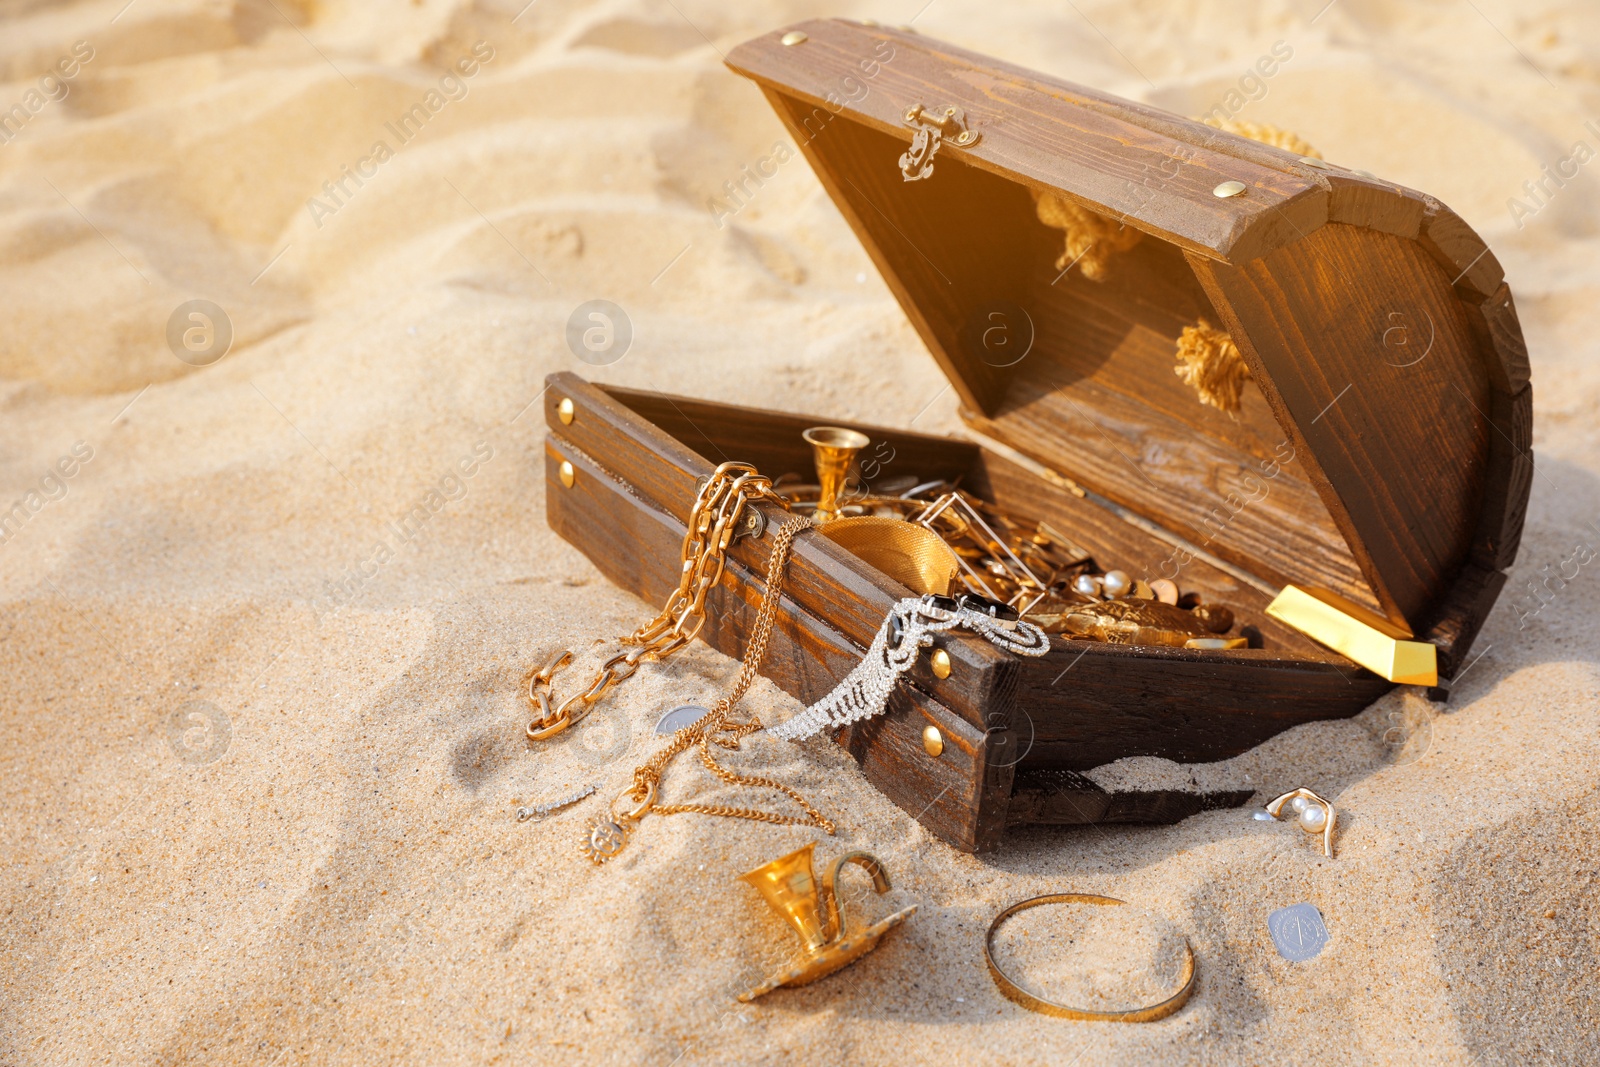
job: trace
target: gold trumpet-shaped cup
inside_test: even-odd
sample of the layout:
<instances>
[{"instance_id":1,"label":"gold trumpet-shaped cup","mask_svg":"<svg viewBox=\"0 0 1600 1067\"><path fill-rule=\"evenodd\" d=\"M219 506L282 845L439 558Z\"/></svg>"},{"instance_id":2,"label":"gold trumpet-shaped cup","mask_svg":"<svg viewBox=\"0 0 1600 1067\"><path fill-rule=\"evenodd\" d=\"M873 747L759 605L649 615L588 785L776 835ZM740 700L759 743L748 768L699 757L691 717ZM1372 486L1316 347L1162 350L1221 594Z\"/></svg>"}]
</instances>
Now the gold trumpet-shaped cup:
<instances>
[{"instance_id":1,"label":"gold trumpet-shaped cup","mask_svg":"<svg viewBox=\"0 0 1600 1067\"><path fill-rule=\"evenodd\" d=\"M846 428L825 426L808 429L802 436L812 449L820 487L820 495L814 514L815 522L822 524L837 518L840 506L839 499L857 454L870 443L870 439L860 432Z\"/></svg>"},{"instance_id":2,"label":"gold trumpet-shaped cup","mask_svg":"<svg viewBox=\"0 0 1600 1067\"><path fill-rule=\"evenodd\" d=\"M814 875L813 858L814 842L745 874L740 878L753 886L796 933L804 947L804 955L784 970L738 998L746 1003L781 986L800 986L821 978L852 963L876 947L883 935L916 912L915 904L852 934L847 931L843 906L834 890L839 872L848 862L860 865L872 875L875 890L881 894L892 888L881 862L866 852L850 852L836 859L820 884Z\"/></svg>"}]
</instances>

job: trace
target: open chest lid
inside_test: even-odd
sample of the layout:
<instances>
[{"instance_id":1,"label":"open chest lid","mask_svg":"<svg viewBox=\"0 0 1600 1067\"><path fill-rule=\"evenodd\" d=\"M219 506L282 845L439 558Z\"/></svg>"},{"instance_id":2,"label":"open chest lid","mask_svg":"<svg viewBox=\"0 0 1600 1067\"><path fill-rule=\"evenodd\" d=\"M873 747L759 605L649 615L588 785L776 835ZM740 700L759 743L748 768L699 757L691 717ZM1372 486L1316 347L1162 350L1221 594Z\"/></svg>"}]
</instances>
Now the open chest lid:
<instances>
[{"instance_id":1,"label":"open chest lid","mask_svg":"<svg viewBox=\"0 0 1600 1067\"><path fill-rule=\"evenodd\" d=\"M734 49L727 65L760 84L958 393L969 426L1265 582L1325 588L1416 633L1429 627L1465 567L1498 572L1513 561L1532 470L1527 356L1503 273L1487 247L1455 214L1428 196L1147 107L1029 72L905 32L841 20L819 20L764 35ZM1202 321L1229 334L1250 375L1233 411L1207 405L1175 370L1179 336ZM1046 223L1050 202L1103 219L1114 249L1092 279L1070 259L1062 230Z\"/></svg>"}]
</instances>

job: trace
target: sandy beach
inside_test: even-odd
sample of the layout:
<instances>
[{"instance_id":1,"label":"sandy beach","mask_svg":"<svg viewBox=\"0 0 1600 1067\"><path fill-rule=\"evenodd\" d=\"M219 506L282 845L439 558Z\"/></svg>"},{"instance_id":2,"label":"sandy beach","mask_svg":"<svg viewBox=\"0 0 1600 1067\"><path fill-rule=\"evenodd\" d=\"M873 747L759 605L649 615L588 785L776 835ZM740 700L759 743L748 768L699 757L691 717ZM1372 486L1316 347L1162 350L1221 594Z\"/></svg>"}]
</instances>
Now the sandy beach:
<instances>
[{"instance_id":1,"label":"sandy beach","mask_svg":"<svg viewBox=\"0 0 1600 1067\"><path fill-rule=\"evenodd\" d=\"M1571 567L1600 541L1600 161L1600 8L1554 1L1078 0L1077 4L650 0L91 0L53 5L0 3L0 506L22 505L0 537L0 806L0 1064L937 1064L1587 1064L1600 1048L1600 701L1600 563ZM954 396L865 253L756 88L721 65L737 42L805 17L873 18L1069 80L1194 116L1212 109L1294 131L1329 158L1439 196L1489 241L1515 294L1533 365L1537 475L1517 565L1446 705L1403 686L1353 719L1300 726L1227 763L1181 768L1149 758L1098 769L1099 782L1182 780L1206 789L1257 789L1255 804L1165 826L1019 830L982 858L947 848L875 790L836 745L755 737L738 760L798 788L839 823L838 833L688 815L648 819L622 858L597 868L578 852L581 831L653 751L663 708L715 699L738 665L702 645L642 672L562 744L530 749L520 682L558 647L598 654L658 610L617 589L545 525L541 389L548 373L943 434L962 433ZM846 875L856 916L920 908L868 958L824 982L741 1005L734 997L786 962L798 945L738 875L815 839L820 860L863 848L884 860L895 886L880 898ZM1006 929L1002 959L1068 1001L1115 1008L1169 991L1186 937L1199 963L1197 992L1178 1014L1148 1026L1073 1022L1030 1013L1001 997L983 966L982 932L1008 902L1069 889L1128 900L1105 914L1033 911ZM564 339L573 309L600 298L626 310L634 340L620 362L581 363ZM1338 856L1249 811L1294 786L1314 788L1339 808ZM1320 955L1296 964L1274 949L1266 916L1296 902L1315 905L1329 933ZM674 797L772 804L717 783L686 758L668 776ZM762 680L746 703L769 720L793 714L797 702ZM593 784L599 794L537 819L515 815ZM737 204L724 186L757 165L770 174ZM1270 79L1249 73L1267 53L1281 57Z\"/></svg>"}]
</instances>

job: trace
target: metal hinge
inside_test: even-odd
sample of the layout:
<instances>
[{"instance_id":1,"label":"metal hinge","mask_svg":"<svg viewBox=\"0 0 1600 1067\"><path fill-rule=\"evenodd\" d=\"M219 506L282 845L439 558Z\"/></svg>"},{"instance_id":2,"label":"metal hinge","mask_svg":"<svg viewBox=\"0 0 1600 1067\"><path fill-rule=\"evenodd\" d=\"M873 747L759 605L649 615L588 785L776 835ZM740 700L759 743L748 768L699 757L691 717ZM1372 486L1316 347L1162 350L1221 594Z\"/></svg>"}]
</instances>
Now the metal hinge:
<instances>
[{"instance_id":1,"label":"metal hinge","mask_svg":"<svg viewBox=\"0 0 1600 1067\"><path fill-rule=\"evenodd\" d=\"M940 111L928 111L920 102L907 109L903 117L906 123L916 130L909 148L898 160L904 181L914 181L931 177L934 158L945 137L960 147L969 147L977 143L981 135L967 128L964 110L956 106L949 106Z\"/></svg>"}]
</instances>

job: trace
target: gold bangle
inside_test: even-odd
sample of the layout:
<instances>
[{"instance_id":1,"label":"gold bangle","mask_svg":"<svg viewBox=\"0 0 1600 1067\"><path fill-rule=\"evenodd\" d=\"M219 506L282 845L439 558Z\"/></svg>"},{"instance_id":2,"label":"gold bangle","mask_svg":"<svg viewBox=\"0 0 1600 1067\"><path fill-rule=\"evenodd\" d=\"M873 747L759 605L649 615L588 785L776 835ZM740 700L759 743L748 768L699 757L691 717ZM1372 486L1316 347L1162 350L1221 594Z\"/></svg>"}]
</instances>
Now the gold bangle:
<instances>
[{"instance_id":1,"label":"gold bangle","mask_svg":"<svg viewBox=\"0 0 1600 1067\"><path fill-rule=\"evenodd\" d=\"M1135 1022L1150 1022L1164 1018L1178 1011L1188 1000L1193 990L1196 974L1195 958L1188 940L1184 939L1184 958L1181 988L1170 997L1152 1006L1124 1011L1098 1011L1072 1008L1047 1001L1025 990L1003 973L994 958L993 945L995 934L1005 921L1019 912L1045 904L1078 903L1105 905L1122 905L1127 902L1114 898L1089 894L1063 893L1038 896L1024 900L1005 909L992 922L985 937L984 952L989 973L1004 996L1023 1007L1046 1015L1084 1021Z\"/></svg>"}]
</instances>

